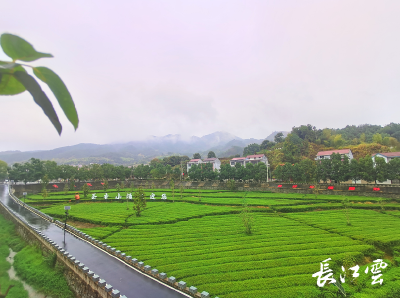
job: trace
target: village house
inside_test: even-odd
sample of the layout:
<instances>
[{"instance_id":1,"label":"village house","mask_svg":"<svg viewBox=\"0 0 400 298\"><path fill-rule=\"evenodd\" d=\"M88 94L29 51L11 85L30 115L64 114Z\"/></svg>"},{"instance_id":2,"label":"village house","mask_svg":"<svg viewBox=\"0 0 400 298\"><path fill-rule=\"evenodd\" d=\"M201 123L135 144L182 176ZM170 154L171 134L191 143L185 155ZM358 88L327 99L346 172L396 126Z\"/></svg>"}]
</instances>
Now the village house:
<instances>
[{"instance_id":1,"label":"village house","mask_svg":"<svg viewBox=\"0 0 400 298\"><path fill-rule=\"evenodd\" d=\"M372 155L372 158L375 164L375 157L379 157L384 158L386 163L387 163L394 158L400 158L400 152L390 152L386 153L377 153Z\"/></svg>"},{"instance_id":2,"label":"village house","mask_svg":"<svg viewBox=\"0 0 400 298\"><path fill-rule=\"evenodd\" d=\"M189 172L189 170L191 167L191 166L195 164L198 165L202 163L202 160L200 159L191 159L187 164L187 172Z\"/></svg>"},{"instance_id":3,"label":"village house","mask_svg":"<svg viewBox=\"0 0 400 298\"><path fill-rule=\"evenodd\" d=\"M246 164L250 163L254 164L258 164L260 162L264 163L267 165L268 165L268 161L267 157L263 154L257 154L255 155L249 155L246 157L242 157L234 158L230 160L230 165L233 167L238 163L242 165L242 166L246 166Z\"/></svg>"},{"instance_id":4,"label":"village house","mask_svg":"<svg viewBox=\"0 0 400 298\"><path fill-rule=\"evenodd\" d=\"M350 149L339 149L337 150L321 151L317 153L315 160L330 159L333 153L340 154L342 159L346 156L350 159L349 160L353 159L353 157L352 153Z\"/></svg>"},{"instance_id":5,"label":"village house","mask_svg":"<svg viewBox=\"0 0 400 298\"><path fill-rule=\"evenodd\" d=\"M258 154L254 155L248 155L245 160L245 165L249 163L256 164L260 163L261 162L267 165L268 163L267 157L263 154Z\"/></svg>"},{"instance_id":6,"label":"village house","mask_svg":"<svg viewBox=\"0 0 400 298\"><path fill-rule=\"evenodd\" d=\"M230 163L231 167L234 167L237 163L242 165L243 167L245 164L245 159L247 158L243 157L237 157L239 158L234 158L230 160Z\"/></svg>"},{"instance_id":7,"label":"village house","mask_svg":"<svg viewBox=\"0 0 400 298\"><path fill-rule=\"evenodd\" d=\"M213 167L213 171L216 170L220 171L221 161L217 158L207 158L203 160L202 163L212 163Z\"/></svg>"}]
</instances>

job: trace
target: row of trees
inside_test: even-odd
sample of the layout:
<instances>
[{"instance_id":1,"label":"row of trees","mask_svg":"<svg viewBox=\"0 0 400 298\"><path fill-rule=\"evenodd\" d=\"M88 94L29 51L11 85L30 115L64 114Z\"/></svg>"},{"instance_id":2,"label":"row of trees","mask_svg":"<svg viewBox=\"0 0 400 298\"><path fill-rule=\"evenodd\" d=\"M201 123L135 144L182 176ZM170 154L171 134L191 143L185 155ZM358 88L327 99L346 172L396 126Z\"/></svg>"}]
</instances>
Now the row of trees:
<instances>
[{"instance_id":1,"label":"row of trees","mask_svg":"<svg viewBox=\"0 0 400 298\"><path fill-rule=\"evenodd\" d=\"M68 180L77 180L81 181L90 180L117 179L123 180L135 177L144 179L149 178L153 178L157 179L165 177L172 179L179 179L181 172L181 168L186 174L186 163L190 158L186 156L173 156L162 159L164 160L154 159L147 165L140 165L136 167L117 166L109 164L93 164L80 167L68 165L59 165L53 161L43 161L32 157L28 162L22 163L15 163L10 167L7 168L9 179L17 182L21 181L25 183L34 181L43 180L46 174L48 180L55 180L59 179Z\"/></svg>"},{"instance_id":2,"label":"row of trees","mask_svg":"<svg viewBox=\"0 0 400 298\"><path fill-rule=\"evenodd\" d=\"M207 163L203 164L197 165L192 165L188 173L189 179L198 181L203 180L225 180L258 181L266 181L268 172L267 166L263 163L254 164L248 163L245 167L240 164L236 164L233 168L230 164L222 164L220 170L220 171L213 170L213 167L211 163Z\"/></svg>"},{"instance_id":3,"label":"row of trees","mask_svg":"<svg viewBox=\"0 0 400 298\"><path fill-rule=\"evenodd\" d=\"M293 164L287 163L277 166L273 173L276 179L283 181L305 182L304 183L321 180L325 182L329 180L333 180L338 183L345 181L351 180L355 181L360 180L364 180L368 182L383 182L389 179L390 180L400 179L400 158L391 159L387 164L383 158L376 157L374 162L370 155L363 158L349 160L347 156L342 159L341 154L332 154L331 159L325 159L317 162L307 159L305 159L298 163Z\"/></svg>"}]
</instances>

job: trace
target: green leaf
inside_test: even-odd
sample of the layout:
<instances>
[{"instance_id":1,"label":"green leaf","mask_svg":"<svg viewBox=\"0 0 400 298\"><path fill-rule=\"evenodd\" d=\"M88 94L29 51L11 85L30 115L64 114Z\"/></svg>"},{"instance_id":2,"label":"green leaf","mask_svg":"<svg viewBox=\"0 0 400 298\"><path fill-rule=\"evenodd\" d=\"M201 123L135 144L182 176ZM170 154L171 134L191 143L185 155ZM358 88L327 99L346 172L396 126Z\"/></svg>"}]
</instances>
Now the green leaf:
<instances>
[{"instance_id":1,"label":"green leaf","mask_svg":"<svg viewBox=\"0 0 400 298\"><path fill-rule=\"evenodd\" d=\"M19 60L28 62L37 60L38 59L46 57L54 57L50 54L38 52L34 49L32 45L23 39L15 35L5 33L0 36L0 43L3 50L5 54L14 60Z\"/></svg>"},{"instance_id":2,"label":"green leaf","mask_svg":"<svg viewBox=\"0 0 400 298\"><path fill-rule=\"evenodd\" d=\"M58 132L61 136L62 128L61 123L60 123L57 115L54 109L52 104L45 93L42 90L40 86L33 77L25 72L19 71L15 71L14 75L25 87L29 91L33 97L35 102L41 107L44 112Z\"/></svg>"},{"instance_id":3,"label":"green leaf","mask_svg":"<svg viewBox=\"0 0 400 298\"><path fill-rule=\"evenodd\" d=\"M5 69L11 69L15 67L20 65L20 64L12 62L2 61L0 61L0 68Z\"/></svg>"},{"instance_id":4,"label":"green leaf","mask_svg":"<svg viewBox=\"0 0 400 298\"><path fill-rule=\"evenodd\" d=\"M19 71L26 72L24 68L19 65L11 69L0 68L0 76L1 74L0 83L0 95L15 95L23 92L26 90L23 84L22 84L12 75L14 71ZM6 64L10 64L7 62L0 61L0 66L2 66Z\"/></svg>"},{"instance_id":5,"label":"green leaf","mask_svg":"<svg viewBox=\"0 0 400 298\"><path fill-rule=\"evenodd\" d=\"M74 126L75 130L78 128L79 121L76 109L74 103L70 94L66 86L59 76L54 72L50 69L45 67L37 67L33 69L34 73L37 77L48 85L57 99L60 105L66 116L73 126Z\"/></svg>"}]
</instances>

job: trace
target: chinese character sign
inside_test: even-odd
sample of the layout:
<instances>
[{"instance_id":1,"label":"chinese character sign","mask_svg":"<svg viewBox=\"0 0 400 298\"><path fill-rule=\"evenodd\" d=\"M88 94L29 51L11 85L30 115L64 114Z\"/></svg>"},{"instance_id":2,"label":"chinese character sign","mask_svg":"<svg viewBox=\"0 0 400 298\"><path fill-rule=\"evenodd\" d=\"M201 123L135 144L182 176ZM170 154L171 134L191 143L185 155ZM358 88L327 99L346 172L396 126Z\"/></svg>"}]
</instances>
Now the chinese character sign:
<instances>
[{"instance_id":1,"label":"chinese character sign","mask_svg":"<svg viewBox=\"0 0 400 298\"><path fill-rule=\"evenodd\" d=\"M335 285L336 281L333 277L332 269L329 269L328 261L332 258L328 258L320 263L320 270L312 275L312 277L317 277L317 285L322 288L328 280ZM371 285L379 283L381 286L383 281L382 277L382 273L381 269L384 269L389 265L381 259L378 259L373 261L370 272L373 274L372 279ZM359 269L360 269L359 265L356 265L348 269L353 271L352 276L354 278L360 277ZM343 277L340 273L340 282L345 284L346 273ZM369 268L368 265L364 271L365 274L368 274ZM345 272L345 269L342 265L342 271Z\"/></svg>"}]
</instances>

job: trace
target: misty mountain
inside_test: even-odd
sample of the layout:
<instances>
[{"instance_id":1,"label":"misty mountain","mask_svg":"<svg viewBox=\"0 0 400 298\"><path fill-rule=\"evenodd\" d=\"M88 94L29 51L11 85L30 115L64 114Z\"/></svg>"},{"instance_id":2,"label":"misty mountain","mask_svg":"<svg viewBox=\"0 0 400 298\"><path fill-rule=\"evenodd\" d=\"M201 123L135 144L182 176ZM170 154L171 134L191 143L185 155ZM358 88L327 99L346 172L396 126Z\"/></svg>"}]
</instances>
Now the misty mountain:
<instances>
[{"instance_id":1,"label":"misty mountain","mask_svg":"<svg viewBox=\"0 0 400 298\"><path fill-rule=\"evenodd\" d=\"M244 147L252 143L261 143L264 139L243 139L226 132L214 132L214 133L200 137L193 136L189 138L184 138L177 134L158 137L153 136L146 140L142 141L133 141L126 143L101 145L84 143L71 146L62 147L51 150L31 151L22 152L20 151L8 151L0 152L0 160L3 160L10 165L16 162L24 162L33 157L43 160L53 160L60 164L74 164L105 163L129 165L144 163L148 163L152 158L175 155L185 155L192 157L194 153L199 152L204 158L209 151L214 151L218 157L226 157L238 154L242 155ZM274 135L279 132L274 132L266 138L273 140Z\"/></svg>"}]
</instances>

